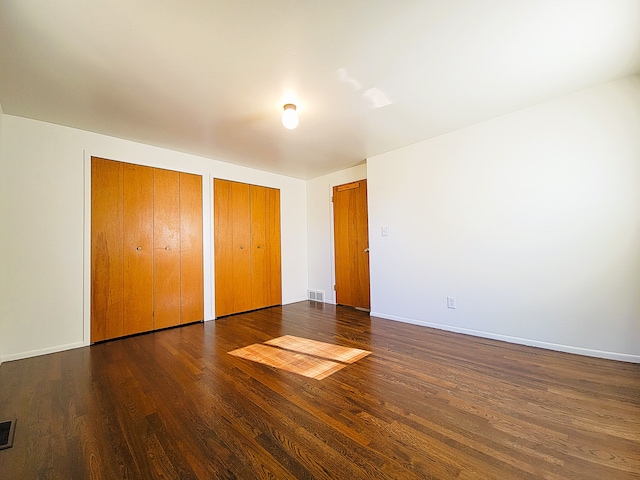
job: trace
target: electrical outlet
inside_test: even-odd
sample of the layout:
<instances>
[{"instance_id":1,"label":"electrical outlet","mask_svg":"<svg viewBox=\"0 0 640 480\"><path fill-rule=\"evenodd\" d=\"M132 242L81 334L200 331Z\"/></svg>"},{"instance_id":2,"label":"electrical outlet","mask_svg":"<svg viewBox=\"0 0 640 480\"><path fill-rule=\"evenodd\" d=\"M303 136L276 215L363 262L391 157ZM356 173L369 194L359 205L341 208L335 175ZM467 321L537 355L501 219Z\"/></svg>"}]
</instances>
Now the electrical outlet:
<instances>
[{"instance_id":1,"label":"electrical outlet","mask_svg":"<svg viewBox=\"0 0 640 480\"><path fill-rule=\"evenodd\" d=\"M448 295L447 300L447 308L452 309L456 309L456 298L454 297L449 297Z\"/></svg>"},{"instance_id":2,"label":"electrical outlet","mask_svg":"<svg viewBox=\"0 0 640 480\"><path fill-rule=\"evenodd\" d=\"M381 235L384 236L388 236L389 233L388 228L389 227L381 227Z\"/></svg>"}]
</instances>

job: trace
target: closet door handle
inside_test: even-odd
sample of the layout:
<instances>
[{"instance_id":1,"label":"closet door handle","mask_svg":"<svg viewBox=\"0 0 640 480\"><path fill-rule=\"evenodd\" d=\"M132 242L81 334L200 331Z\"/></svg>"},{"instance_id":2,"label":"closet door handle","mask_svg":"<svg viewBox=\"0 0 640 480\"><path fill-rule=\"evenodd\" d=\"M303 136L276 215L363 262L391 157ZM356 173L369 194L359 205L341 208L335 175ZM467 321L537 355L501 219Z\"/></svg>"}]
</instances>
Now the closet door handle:
<instances>
[{"instance_id":1,"label":"closet door handle","mask_svg":"<svg viewBox=\"0 0 640 480\"><path fill-rule=\"evenodd\" d=\"M365 248L364 251L364 252L368 253L369 252L369 248Z\"/></svg>"},{"instance_id":2,"label":"closet door handle","mask_svg":"<svg viewBox=\"0 0 640 480\"><path fill-rule=\"evenodd\" d=\"M242 251L244 248L244 246L241 245L240 248Z\"/></svg>"},{"instance_id":3,"label":"closet door handle","mask_svg":"<svg viewBox=\"0 0 640 480\"><path fill-rule=\"evenodd\" d=\"M136 249L137 251L141 251L142 249L142 247L141 246L137 246Z\"/></svg>"},{"instance_id":4,"label":"closet door handle","mask_svg":"<svg viewBox=\"0 0 640 480\"><path fill-rule=\"evenodd\" d=\"M259 249L262 247L259 245L256 247Z\"/></svg>"},{"instance_id":5,"label":"closet door handle","mask_svg":"<svg viewBox=\"0 0 640 480\"><path fill-rule=\"evenodd\" d=\"M165 246L165 250L167 251L171 248L169 246Z\"/></svg>"}]
</instances>

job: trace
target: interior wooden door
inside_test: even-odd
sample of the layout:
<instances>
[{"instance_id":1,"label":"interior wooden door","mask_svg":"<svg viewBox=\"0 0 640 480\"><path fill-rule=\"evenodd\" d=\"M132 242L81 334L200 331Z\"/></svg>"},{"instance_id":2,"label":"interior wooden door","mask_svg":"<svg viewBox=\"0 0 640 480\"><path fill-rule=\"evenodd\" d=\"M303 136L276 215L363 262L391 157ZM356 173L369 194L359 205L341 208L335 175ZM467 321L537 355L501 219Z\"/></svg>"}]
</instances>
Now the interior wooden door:
<instances>
[{"instance_id":1,"label":"interior wooden door","mask_svg":"<svg viewBox=\"0 0 640 480\"><path fill-rule=\"evenodd\" d=\"M215 313L216 317L227 315L233 312L233 285L231 280L233 273L233 260L232 255L233 247L232 236L233 228L230 204L231 182L219 179L214 179L214 253L215 277L214 281L215 303Z\"/></svg>"},{"instance_id":2,"label":"interior wooden door","mask_svg":"<svg viewBox=\"0 0 640 480\"><path fill-rule=\"evenodd\" d=\"M215 293L215 309L217 317L239 312L251 310L251 240L249 194L249 185L220 179L214 179L214 233Z\"/></svg>"},{"instance_id":3,"label":"interior wooden door","mask_svg":"<svg viewBox=\"0 0 640 480\"><path fill-rule=\"evenodd\" d=\"M368 218L366 180L333 187L334 226L334 239L336 282L336 303L370 310L370 288L368 234Z\"/></svg>"},{"instance_id":4,"label":"interior wooden door","mask_svg":"<svg viewBox=\"0 0 640 480\"><path fill-rule=\"evenodd\" d=\"M153 276L153 306L154 329L158 329L172 326L179 325L181 312L180 303L180 211L179 207L180 195L179 172L159 169L154 169L153 191L154 229Z\"/></svg>"},{"instance_id":5,"label":"interior wooden door","mask_svg":"<svg viewBox=\"0 0 640 480\"><path fill-rule=\"evenodd\" d=\"M91 176L91 342L97 342L123 335L123 207L123 167L121 163L94 157L92 157Z\"/></svg>"},{"instance_id":6,"label":"interior wooden door","mask_svg":"<svg viewBox=\"0 0 640 480\"><path fill-rule=\"evenodd\" d=\"M266 232L267 260L266 264L267 278L267 282L264 287L267 294L267 301L266 306L278 305L282 304L282 286L281 263L281 240L280 217L280 189L268 188L265 190L266 216L265 224Z\"/></svg>"},{"instance_id":7,"label":"interior wooden door","mask_svg":"<svg viewBox=\"0 0 640 480\"><path fill-rule=\"evenodd\" d=\"M268 282L269 282L266 222L267 217L266 206L266 187L251 185L249 189L250 193L250 217L251 239L251 305L249 309L255 309L262 308L269 305L268 294Z\"/></svg>"},{"instance_id":8,"label":"interior wooden door","mask_svg":"<svg viewBox=\"0 0 640 480\"><path fill-rule=\"evenodd\" d=\"M214 179L214 187L215 307L217 317L278 304L282 304L280 237L280 191L275 189L222 180Z\"/></svg>"},{"instance_id":9,"label":"interior wooden door","mask_svg":"<svg viewBox=\"0 0 640 480\"><path fill-rule=\"evenodd\" d=\"M251 291L251 240L249 184L231 182L231 191L230 200L232 231L232 290L233 294L232 303L232 313L252 310Z\"/></svg>"},{"instance_id":10,"label":"interior wooden door","mask_svg":"<svg viewBox=\"0 0 640 480\"><path fill-rule=\"evenodd\" d=\"M181 324L204 320L203 264L202 223L202 176L184 173L180 173L180 222L181 282Z\"/></svg>"},{"instance_id":11,"label":"interior wooden door","mask_svg":"<svg viewBox=\"0 0 640 480\"><path fill-rule=\"evenodd\" d=\"M124 244L124 325L121 335L129 335L144 332L153 329L153 180L153 168L130 164L123 164L123 192L124 206L123 210Z\"/></svg>"}]
</instances>

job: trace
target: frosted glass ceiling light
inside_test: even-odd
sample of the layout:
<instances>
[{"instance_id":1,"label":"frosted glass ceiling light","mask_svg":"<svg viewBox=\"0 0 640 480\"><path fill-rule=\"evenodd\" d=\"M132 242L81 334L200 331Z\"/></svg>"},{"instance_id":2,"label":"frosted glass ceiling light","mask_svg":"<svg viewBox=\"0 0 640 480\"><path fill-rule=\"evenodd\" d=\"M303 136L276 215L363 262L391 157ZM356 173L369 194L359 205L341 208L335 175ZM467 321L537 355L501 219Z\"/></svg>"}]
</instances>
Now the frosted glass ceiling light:
<instances>
[{"instance_id":1,"label":"frosted glass ceiling light","mask_svg":"<svg viewBox=\"0 0 640 480\"><path fill-rule=\"evenodd\" d=\"M296 105L292 104L284 104L284 111L282 117L282 122L285 128L289 129L293 129L297 127L299 121L298 116L296 110Z\"/></svg>"}]
</instances>

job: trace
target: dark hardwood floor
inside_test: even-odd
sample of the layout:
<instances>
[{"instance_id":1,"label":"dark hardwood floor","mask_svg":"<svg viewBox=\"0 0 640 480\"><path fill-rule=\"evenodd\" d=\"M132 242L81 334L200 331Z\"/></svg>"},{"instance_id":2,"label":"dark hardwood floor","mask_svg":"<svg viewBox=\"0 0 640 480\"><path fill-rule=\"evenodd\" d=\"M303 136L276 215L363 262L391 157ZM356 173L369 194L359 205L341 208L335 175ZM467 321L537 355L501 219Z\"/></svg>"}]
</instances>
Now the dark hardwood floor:
<instances>
[{"instance_id":1,"label":"dark hardwood floor","mask_svg":"<svg viewBox=\"0 0 640 480\"><path fill-rule=\"evenodd\" d=\"M342 307L302 302L39 357L3 363L0 367L0 420L17 417L14 447L0 451L0 479L164 478L385 479L423 478L442 479L640 479L640 365L577 356L497 342L369 317L366 313ZM286 334L373 351L370 355L320 381L277 370L226 354L231 350Z\"/></svg>"}]
</instances>

